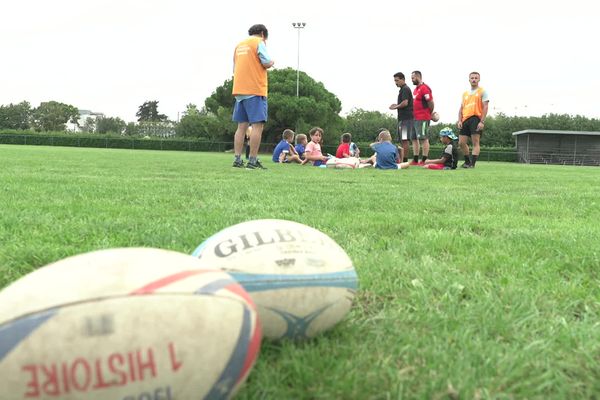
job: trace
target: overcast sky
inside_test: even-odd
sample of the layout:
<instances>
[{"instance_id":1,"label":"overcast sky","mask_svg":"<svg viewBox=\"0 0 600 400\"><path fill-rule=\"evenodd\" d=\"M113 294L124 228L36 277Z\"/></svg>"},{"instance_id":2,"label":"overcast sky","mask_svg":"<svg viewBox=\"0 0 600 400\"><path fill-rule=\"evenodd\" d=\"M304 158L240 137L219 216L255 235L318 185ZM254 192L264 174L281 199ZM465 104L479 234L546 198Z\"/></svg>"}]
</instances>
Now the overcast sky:
<instances>
[{"instance_id":1,"label":"overcast sky","mask_svg":"<svg viewBox=\"0 0 600 400\"><path fill-rule=\"evenodd\" d=\"M412 70L422 70L425 83L432 88L437 109L444 121L455 121L462 92L468 88L468 73L474 70L481 73L481 85L489 92L491 113L503 112L510 115L541 115L547 113L580 114L600 119L600 106L597 99L600 88L598 45L600 30L598 7L593 0L518 0L490 1L440 0L403 2L370 0L356 3L347 1L308 0L291 2L282 0L241 1L135 0L2 0L2 22L0 26L0 105L28 100L35 108L42 101L55 100L133 122L139 105L148 100L159 100L159 111L175 120L189 102L201 107L214 90L232 76L232 56L235 45L247 36L247 30L254 23L264 23L269 30L268 48L277 68L297 67L298 31L292 27L292 22L307 22L306 28L300 32L300 69L321 83L341 100L343 115L356 108L386 112L397 96L392 74L399 71L409 75Z\"/></svg>"}]
</instances>

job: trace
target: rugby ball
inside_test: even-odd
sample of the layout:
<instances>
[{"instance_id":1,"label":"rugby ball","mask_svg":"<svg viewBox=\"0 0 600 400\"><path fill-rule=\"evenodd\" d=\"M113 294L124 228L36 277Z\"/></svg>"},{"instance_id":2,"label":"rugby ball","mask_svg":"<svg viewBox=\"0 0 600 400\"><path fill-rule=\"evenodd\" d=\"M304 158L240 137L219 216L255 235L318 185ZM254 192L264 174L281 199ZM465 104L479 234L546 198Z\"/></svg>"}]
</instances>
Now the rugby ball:
<instances>
[{"instance_id":1,"label":"rugby ball","mask_svg":"<svg viewBox=\"0 0 600 400\"><path fill-rule=\"evenodd\" d=\"M354 169L358 168L360 164L360 160L356 157L348 157L346 158L332 158L327 161L326 165L328 168L349 169Z\"/></svg>"},{"instance_id":2,"label":"rugby ball","mask_svg":"<svg viewBox=\"0 0 600 400\"><path fill-rule=\"evenodd\" d=\"M236 279L252 297L256 305L265 337L272 339L300 339L312 337L333 327L349 312L358 284L357 274L347 253L330 237L317 229L295 222L284 220L267 219L244 222L227 228L210 237L196 248L192 255L199 258L205 267L224 269Z\"/></svg>"},{"instance_id":3,"label":"rugby ball","mask_svg":"<svg viewBox=\"0 0 600 400\"><path fill-rule=\"evenodd\" d=\"M438 122L440 118L439 113L434 111L431 115L431 120L434 122Z\"/></svg>"},{"instance_id":4,"label":"rugby ball","mask_svg":"<svg viewBox=\"0 0 600 400\"><path fill-rule=\"evenodd\" d=\"M225 271L203 268L197 258L177 252L147 248L129 248L104 250L73 256L41 268L16 281L0 292L0 385L3 399L47 398L66 399L219 399L232 397L243 382L253 365L259 351L261 335L255 307L247 293Z\"/></svg>"}]
</instances>

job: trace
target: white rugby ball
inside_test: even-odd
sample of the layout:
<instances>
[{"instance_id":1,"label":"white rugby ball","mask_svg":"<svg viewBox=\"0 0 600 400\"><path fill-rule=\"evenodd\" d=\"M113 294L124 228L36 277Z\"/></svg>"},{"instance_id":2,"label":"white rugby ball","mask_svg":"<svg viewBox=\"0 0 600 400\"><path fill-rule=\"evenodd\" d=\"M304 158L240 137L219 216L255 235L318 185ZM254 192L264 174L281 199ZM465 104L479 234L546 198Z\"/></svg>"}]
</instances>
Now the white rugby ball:
<instances>
[{"instance_id":1,"label":"white rugby ball","mask_svg":"<svg viewBox=\"0 0 600 400\"><path fill-rule=\"evenodd\" d=\"M48 399L219 399L232 397L245 379L256 359L260 345L261 335L256 312L248 293L224 271L204 268L196 258L177 252L147 248L129 248L97 251L67 258L34 271L13 283L0 292L0 386L3 400L31 398Z\"/></svg>"},{"instance_id":2,"label":"white rugby ball","mask_svg":"<svg viewBox=\"0 0 600 400\"><path fill-rule=\"evenodd\" d=\"M226 228L204 241L193 253L206 267L223 269L232 275L252 297L258 309L264 336L273 339L288 338L292 339L309 338L334 326L349 312L358 284L356 272L348 255L335 241L321 231L299 223L285 220L266 219L245 222Z\"/></svg>"}]
</instances>

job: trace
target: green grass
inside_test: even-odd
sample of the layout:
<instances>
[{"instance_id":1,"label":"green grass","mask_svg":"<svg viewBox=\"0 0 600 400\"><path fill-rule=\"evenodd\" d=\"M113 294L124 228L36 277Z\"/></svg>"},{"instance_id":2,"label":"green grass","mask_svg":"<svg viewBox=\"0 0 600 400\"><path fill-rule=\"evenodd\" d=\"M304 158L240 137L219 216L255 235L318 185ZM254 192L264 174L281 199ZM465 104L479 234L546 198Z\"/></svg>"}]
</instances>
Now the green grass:
<instances>
[{"instance_id":1,"label":"green grass","mask_svg":"<svg viewBox=\"0 0 600 400\"><path fill-rule=\"evenodd\" d=\"M6 146L0 146L0 288L48 262L95 249L129 246L150 246L191 253L199 243L222 228L247 220L265 218L291 219L321 229L345 248L355 264L360 280L360 290L351 314L333 330L305 343L263 343L261 355L239 397L243 399L488 399L597 399L600 392L600 169L593 167L538 166L480 162L475 170L431 171L413 168L406 171L334 170L267 163L268 171L249 171L230 168L232 156L228 154Z\"/></svg>"}]
</instances>

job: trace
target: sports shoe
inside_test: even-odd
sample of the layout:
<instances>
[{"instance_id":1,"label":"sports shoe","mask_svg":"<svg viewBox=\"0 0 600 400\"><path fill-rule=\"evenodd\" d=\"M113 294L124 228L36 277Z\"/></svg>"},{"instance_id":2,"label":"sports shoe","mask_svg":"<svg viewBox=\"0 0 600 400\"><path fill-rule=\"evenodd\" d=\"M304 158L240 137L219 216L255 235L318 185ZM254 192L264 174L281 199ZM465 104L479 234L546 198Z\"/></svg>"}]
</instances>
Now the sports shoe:
<instances>
[{"instance_id":1,"label":"sports shoe","mask_svg":"<svg viewBox=\"0 0 600 400\"><path fill-rule=\"evenodd\" d=\"M254 163L248 162L246 165L246 169L261 169L266 170L266 168L261 164L259 160L255 160L257 161Z\"/></svg>"},{"instance_id":2,"label":"sports shoe","mask_svg":"<svg viewBox=\"0 0 600 400\"><path fill-rule=\"evenodd\" d=\"M233 164L232 166L236 168L242 168L244 167L244 163L241 159L240 161L234 160Z\"/></svg>"},{"instance_id":3,"label":"sports shoe","mask_svg":"<svg viewBox=\"0 0 600 400\"><path fill-rule=\"evenodd\" d=\"M471 164L465 162L465 164L464 162L461 166L461 168L473 168Z\"/></svg>"},{"instance_id":4,"label":"sports shoe","mask_svg":"<svg viewBox=\"0 0 600 400\"><path fill-rule=\"evenodd\" d=\"M420 166L424 166L426 164L422 161L419 161L416 165Z\"/></svg>"}]
</instances>

